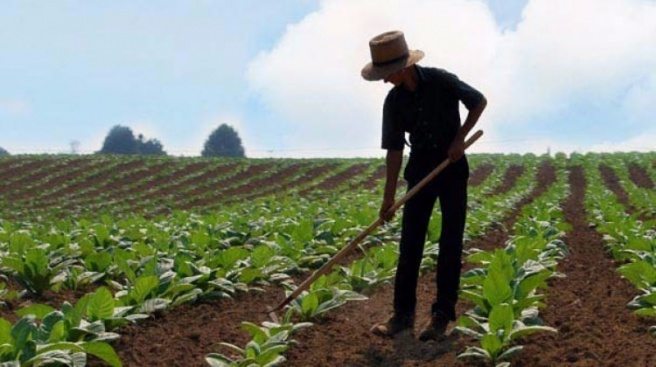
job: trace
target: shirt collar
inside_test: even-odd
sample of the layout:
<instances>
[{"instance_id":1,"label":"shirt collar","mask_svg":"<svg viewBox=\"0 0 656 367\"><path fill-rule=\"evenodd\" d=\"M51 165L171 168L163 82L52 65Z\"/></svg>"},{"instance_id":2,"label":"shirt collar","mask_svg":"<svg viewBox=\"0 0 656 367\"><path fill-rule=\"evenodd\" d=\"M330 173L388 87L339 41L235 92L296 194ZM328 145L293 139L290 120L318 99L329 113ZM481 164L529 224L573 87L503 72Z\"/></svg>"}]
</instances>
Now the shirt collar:
<instances>
[{"instance_id":1,"label":"shirt collar","mask_svg":"<svg viewBox=\"0 0 656 367\"><path fill-rule=\"evenodd\" d=\"M417 72L418 78L418 85L422 84L425 81L426 77L425 73L424 68L416 64L414 64L415 68Z\"/></svg>"},{"instance_id":2,"label":"shirt collar","mask_svg":"<svg viewBox=\"0 0 656 367\"><path fill-rule=\"evenodd\" d=\"M415 69L417 72L418 79L417 80L417 89L415 92L422 90L426 80L426 73L424 68L416 64L414 64Z\"/></svg>"}]
</instances>

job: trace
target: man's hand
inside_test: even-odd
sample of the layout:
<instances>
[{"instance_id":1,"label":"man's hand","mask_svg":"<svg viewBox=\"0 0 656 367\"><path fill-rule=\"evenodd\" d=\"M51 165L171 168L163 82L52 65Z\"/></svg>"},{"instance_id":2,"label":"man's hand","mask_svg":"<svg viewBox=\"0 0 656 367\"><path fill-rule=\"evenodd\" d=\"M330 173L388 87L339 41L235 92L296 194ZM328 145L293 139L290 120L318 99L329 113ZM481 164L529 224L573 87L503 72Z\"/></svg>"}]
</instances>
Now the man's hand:
<instances>
[{"instance_id":1,"label":"man's hand","mask_svg":"<svg viewBox=\"0 0 656 367\"><path fill-rule=\"evenodd\" d=\"M379 217L384 220L382 221L388 222L393 218L394 214L395 213L388 213L388 210L392 207L394 203L394 199L392 198L384 198L379 212Z\"/></svg>"},{"instance_id":2,"label":"man's hand","mask_svg":"<svg viewBox=\"0 0 656 367\"><path fill-rule=\"evenodd\" d=\"M451 144L448 150L448 156L451 161L451 162L455 162L461 158L464 154L465 147L464 140L464 139L457 136Z\"/></svg>"}]
</instances>

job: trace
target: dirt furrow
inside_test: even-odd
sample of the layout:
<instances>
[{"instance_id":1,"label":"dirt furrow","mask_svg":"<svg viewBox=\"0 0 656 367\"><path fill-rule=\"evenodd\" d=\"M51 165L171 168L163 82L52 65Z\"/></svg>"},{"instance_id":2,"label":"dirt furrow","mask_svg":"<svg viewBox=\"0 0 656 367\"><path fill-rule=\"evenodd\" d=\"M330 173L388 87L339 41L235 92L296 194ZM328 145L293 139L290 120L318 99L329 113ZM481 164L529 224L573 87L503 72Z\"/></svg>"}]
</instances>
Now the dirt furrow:
<instances>
[{"instance_id":1,"label":"dirt furrow","mask_svg":"<svg viewBox=\"0 0 656 367\"><path fill-rule=\"evenodd\" d=\"M280 186L271 188L248 197L250 199L252 199L272 194L283 195L287 193L287 191L301 187L305 184L312 181L315 177L320 176L328 172L336 167L336 164L332 163L325 163L312 168L303 174L290 181L285 183Z\"/></svg>"},{"instance_id":2,"label":"dirt furrow","mask_svg":"<svg viewBox=\"0 0 656 367\"><path fill-rule=\"evenodd\" d=\"M586 191L586 183L582 168L578 166L572 168L570 175L571 194L564 205L565 219L574 227L564 238L571 253L559 263L558 270L567 276L551 280L547 293L546 308L541 313L546 323L559 329L559 334L538 334L529 339L517 366L652 366L656 365L656 339L648 334L647 329L650 324L633 315L626 305L637 292L633 286L616 272L617 264L605 255L602 236L588 225L583 202Z\"/></svg>"},{"instance_id":3,"label":"dirt furrow","mask_svg":"<svg viewBox=\"0 0 656 367\"><path fill-rule=\"evenodd\" d=\"M301 330L295 339L299 341L299 345L292 348L288 354L290 366L421 366L452 366L459 363L456 359L456 354L464 349L463 343L453 336L442 343L423 343L404 335L394 339L385 339L373 335L368 331L372 325L386 319L392 311L393 285L387 285L376 289L367 301L350 303L332 313L322 322L309 329ZM544 163L538 171L536 188L525 198L521 200L502 222L492 227L482 236L465 245L487 250L503 246L508 238L508 229L512 227L523 206L529 204L555 181L555 172L552 165ZM420 277L417 289L417 319L415 325L417 329L428 320L430 307L435 297L435 272L431 272ZM473 306L461 300L457 306L457 314L460 315ZM470 268L471 264L465 263L463 267L463 273Z\"/></svg>"},{"instance_id":4,"label":"dirt furrow","mask_svg":"<svg viewBox=\"0 0 656 367\"><path fill-rule=\"evenodd\" d=\"M655 186L653 181L644 168L635 163L630 163L628 167L631 180L639 187L647 189L654 189Z\"/></svg>"},{"instance_id":5,"label":"dirt furrow","mask_svg":"<svg viewBox=\"0 0 656 367\"><path fill-rule=\"evenodd\" d=\"M43 196L37 198L39 207L47 207L55 205L61 205L61 201L67 201L78 196L79 192L89 188L97 186L106 182L116 175L117 172L127 172L138 169L144 166L144 161L140 159L134 159L132 160L127 160L116 165L108 165L108 169L103 169L73 183L69 185L61 187Z\"/></svg>"},{"instance_id":6,"label":"dirt furrow","mask_svg":"<svg viewBox=\"0 0 656 367\"><path fill-rule=\"evenodd\" d=\"M47 179L24 190L14 192L11 196L13 201L25 200L29 200L36 196L40 192L46 189L56 187L63 182L79 176L87 170L98 166L100 162L89 159L74 159L76 160L71 160L62 167L50 169L47 175Z\"/></svg>"},{"instance_id":7,"label":"dirt furrow","mask_svg":"<svg viewBox=\"0 0 656 367\"><path fill-rule=\"evenodd\" d=\"M473 187L478 186L484 182L494 170L494 166L490 164L484 164L475 169L470 175L469 182L469 186Z\"/></svg>"},{"instance_id":8,"label":"dirt furrow","mask_svg":"<svg viewBox=\"0 0 656 367\"><path fill-rule=\"evenodd\" d=\"M511 165L506 171L504 175L503 179L500 185L487 194L487 196L493 196L505 193L509 191L515 184L518 178L523 174L524 170L524 166L516 165Z\"/></svg>"},{"instance_id":9,"label":"dirt furrow","mask_svg":"<svg viewBox=\"0 0 656 367\"><path fill-rule=\"evenodd\" d=\"M331 190L343 183L348 181L353 178L365 171L367 165L363 163L358 164L352 164L349 168L334 175L328 177L321 182L300 192L300 195L308 195L314 192L321 190Z\"/></svg>"},{"instance_id":10,"label":"dirt furrow","mask_svg":"<svg viewBox=\"0 0 656 367\"><path fill-rule=\"evenodd\" d=\"M636 212L636 208L631 204L627 193L619 181L619 179L612 168L604 164L600 164L598 167L605 184L607 188L611 190L617 197L620 203L624 205L630 213Z\"/></svg>"}]
</instances>

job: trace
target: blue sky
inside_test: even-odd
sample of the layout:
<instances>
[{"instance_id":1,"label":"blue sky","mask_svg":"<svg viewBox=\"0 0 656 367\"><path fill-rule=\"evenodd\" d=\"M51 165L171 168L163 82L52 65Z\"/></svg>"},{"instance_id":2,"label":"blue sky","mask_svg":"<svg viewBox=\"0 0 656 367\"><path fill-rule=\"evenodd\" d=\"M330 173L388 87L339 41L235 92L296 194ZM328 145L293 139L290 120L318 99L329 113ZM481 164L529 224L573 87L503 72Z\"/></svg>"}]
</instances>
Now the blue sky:
<instances>
[{"instance_id":1,"label":"blue sky","mask_svg":"<svg viewBox=\"0 0 656 367\"><path fill-rule=\"evenodd\" d=\"M391 27L404 29L409 43L428 52L425 63L447 68L484 92L493 106L480 122L488 140L480 145L480 151L509 151L650 149L656 131L646 119L656 97L656 55L645 46L656 43L654 1L618 0L580 1L561 13L556 0L406 1L283 0L197 1L3 1L0 17L0 146L14 153L61 152L69 150L70 141L79 140L82 153L98 150L108 129L120 123L161 141L171 154L197 155L210 131L221 123L233 124L241 134L249 156L375 156L383 153L378 147L382 99L388 87L359 80L359 69L368 61L367 39ZM605 43L589 42L584 35L608 32ZM585 11L597 3L599 20ZM606 23L616 24L617 29L607 29ZM370 5L380 4L374 12Z\"/></svg>"}]
</instances>

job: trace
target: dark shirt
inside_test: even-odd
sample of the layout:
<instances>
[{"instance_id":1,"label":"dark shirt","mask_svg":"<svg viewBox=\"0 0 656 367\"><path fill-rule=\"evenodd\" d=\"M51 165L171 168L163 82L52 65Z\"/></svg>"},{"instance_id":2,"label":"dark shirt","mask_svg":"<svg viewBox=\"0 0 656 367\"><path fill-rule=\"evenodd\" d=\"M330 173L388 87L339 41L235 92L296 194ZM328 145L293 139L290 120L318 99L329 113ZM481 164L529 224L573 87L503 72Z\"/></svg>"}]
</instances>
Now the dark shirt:
<instances>
[{"instance_id":1,"label":"dark shirt","mask_svg":"<svg viewBox=\"0 0 656 367\"><path fill-rule=\"evenodd\" d=\"M398 86L391 89L385 100L383 112L382 149L402 150L405 142L405 132L410 133L410 145L413 152L420 151L435 151L445 156L449 146L455 137L461 125L459 106L460 100L470 110L479 105L484 96L477 90L460 80L457 76L442 69L421 66L415 65L418 76L417 88L414 92L406 89L402 86Z\"/></svg>"}]
</instances>

